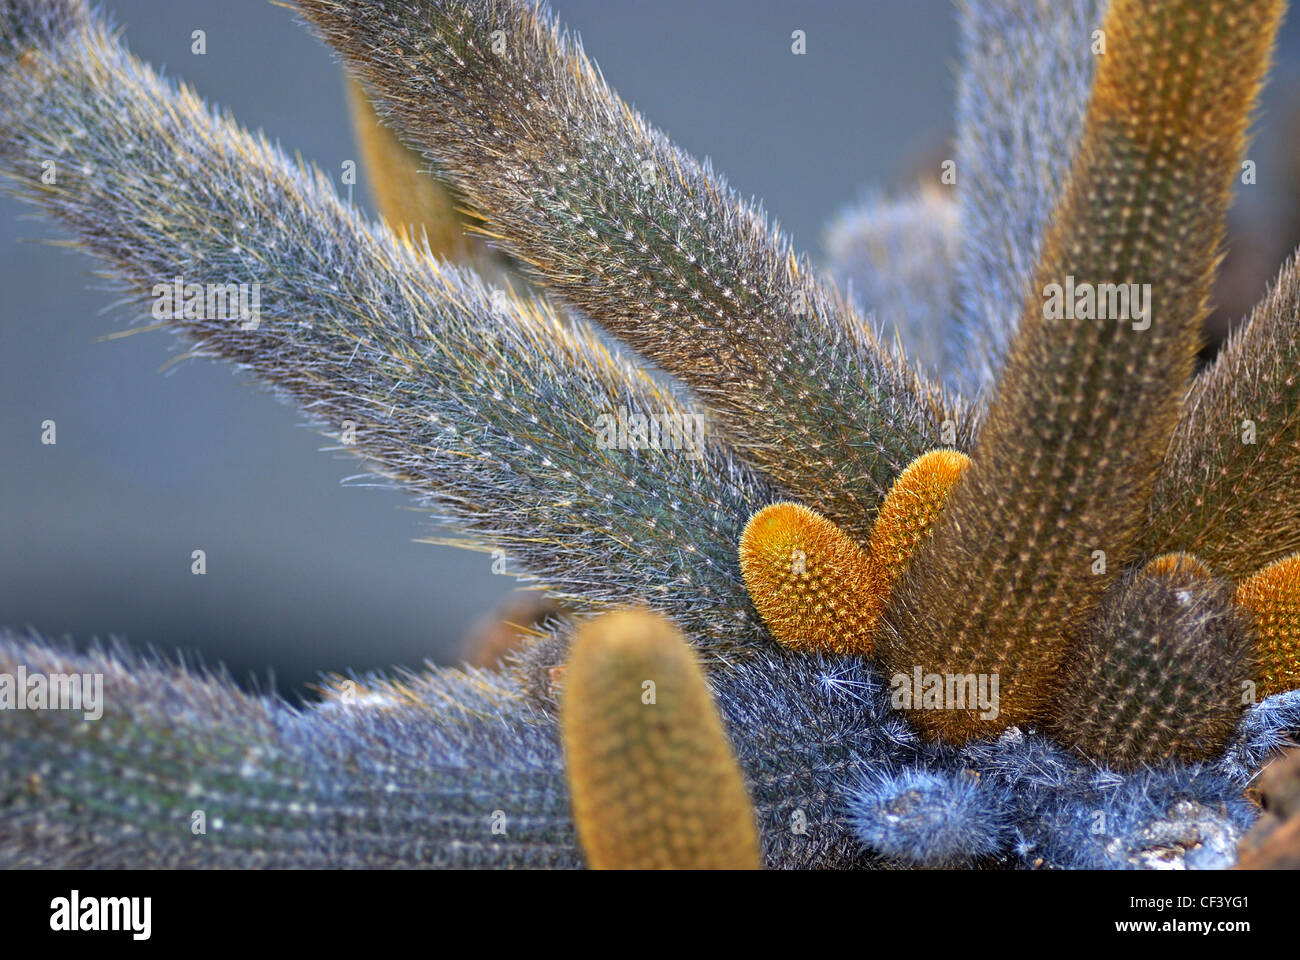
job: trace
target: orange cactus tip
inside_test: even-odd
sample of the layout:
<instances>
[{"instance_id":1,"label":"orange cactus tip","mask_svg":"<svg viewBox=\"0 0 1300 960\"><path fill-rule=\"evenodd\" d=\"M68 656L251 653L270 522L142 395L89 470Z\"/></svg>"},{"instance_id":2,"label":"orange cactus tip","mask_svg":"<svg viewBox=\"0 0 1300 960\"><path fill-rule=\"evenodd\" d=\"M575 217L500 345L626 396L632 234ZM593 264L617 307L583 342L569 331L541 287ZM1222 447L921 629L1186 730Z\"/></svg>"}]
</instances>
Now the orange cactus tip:
<instances>
[{"instance_id":1,"label":"orange cactus tip","mask_svg":"<svg viewBox=\"0 0 1300 960\"><path fill-rule=\"evenodd\" d=\"M1257 635L1257 649L1260 665L1257 680L1257 693L1264 697L1300 687L1300 554L1294 554L1267 566L1240 583L1235 594L1235 601L1251 613Z\"/></svg>"},{"instance_id":2,"label":"orange cactus tip","mask_svg":"<svg viewBox=\"0 0 1300 960\"><path fill-rule=\"evenodd\" d=\"M885 585L882 599L887 599L888 591L901 575L919 545L928 534L952 491L971 462L965 454L950 449L937 449L919 456L900 473L882 504L870 537L868 548L876 578Z\"/></svg>"},{"instance_id":3,"label":"orange cactus tip","mask_svg":"<svg viewBox=\"0 0 1300 960\"><path fill-rule=\"evenodd\" d=\"M1152 576L1192 576L1202 578L1212 577L1213 573L1207 565L1189 553L1181 552L1161 554L1149 561L1143 569L1143 575Z\"/></svg>"},{"instance_id":4,"label":"orange cactus tip","mask_svg":"<svg viewBox=\"0 0 1300 960\"><path fill-rule=\"evenodd\" d=\"M870 612L880 605L867 553L845 532L815 511L795 503L783 502L764 507L751 518L741 536L739 552L742 572L753 603L776 639L787 648L807 652L866 655L871 652Z\"/></svg>"},{"instance_id":5,"label":"orange cactus tip","mask_svg":"<svg viewBox=\"0 0 1300 960\"><path fill-rule=\"evenodd\" d=\"M754 869L761 866L760 840L743 774L734 756L697 658L680 633L666 620L647 611L613 612L582 625L574 640L561 705L561 722L576 828L589 866L596 869Z\"/></svg>"}]
</instances>

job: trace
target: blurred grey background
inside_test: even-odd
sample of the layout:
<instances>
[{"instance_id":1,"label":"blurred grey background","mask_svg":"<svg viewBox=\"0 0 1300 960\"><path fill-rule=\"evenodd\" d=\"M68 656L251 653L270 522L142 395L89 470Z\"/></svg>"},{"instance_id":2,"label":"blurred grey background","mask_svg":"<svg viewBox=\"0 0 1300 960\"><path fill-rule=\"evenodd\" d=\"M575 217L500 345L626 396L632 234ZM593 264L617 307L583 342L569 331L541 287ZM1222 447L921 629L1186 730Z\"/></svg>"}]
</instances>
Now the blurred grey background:
<instances>
[{"instance_id":1,"label":"blurred grey background","mask_svg":"<svg viewBox=\"0 0 1300 960\"><path fill-rule=\"evenodd\" d=\"M172 336L155 332L106 342L100 338L124 327L88 258L38 242L60 236L7 196L0 199L0 458L0 625L76 640L121 636L133 647L186 652L292 696L321 673L452 660L468 627L516 585L491 574L491 557L413 542L434 532L398 492L340 486L355 465L324 453L294 412L221 363L189 360L159 373L177 349ZM869 185L906 187L945 152L952 128L957 31L949 0L556 0L555 6L618 91L689 152L708 156L742 194L758 196L803 249L818 253L825 222ZM200 93L334 175L355 154L338 66L287 10L266 0L113 0L108 4L137 55L194 85ZM1277 153L1289 137L1300 30L1288 25L1258 144ZM207 551L207 576L189 573L193 549ZM57 446L40 444L41 422L57 421ZM207 55L191 55L191 31L206 30ZM807 55L792 56L790 34L806 30ZM1259 268L1242 283L1252 298L1262 284ZM1278 233L1279 212L1257 210ZM1278 265L1272 241L1262 277ZM1261 160L1261 183L1274 172ZM363 179L357 202L369 203Z\"/></svg>"}]
</instances>

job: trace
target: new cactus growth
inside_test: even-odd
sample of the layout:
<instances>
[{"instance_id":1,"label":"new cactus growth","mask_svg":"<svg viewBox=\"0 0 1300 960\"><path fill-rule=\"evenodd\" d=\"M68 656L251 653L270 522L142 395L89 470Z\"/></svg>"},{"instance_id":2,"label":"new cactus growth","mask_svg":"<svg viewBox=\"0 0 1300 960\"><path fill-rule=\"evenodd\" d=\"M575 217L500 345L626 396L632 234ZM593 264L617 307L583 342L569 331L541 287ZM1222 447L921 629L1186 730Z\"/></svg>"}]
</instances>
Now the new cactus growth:
<instances>
[{"instance_id":1,"label":"new cactus growth","mask_svg":"<svg viewBox=\"0 0 1300 960\"><path fill-rule=\"evenodd\" d=\"M1263 764L1300 731L1296 556L1300 556L1300 282L1295 259L1206 371L1192 369L1244 138L1283 8L1278 0L963 0L956 177L897 202L874 199L837 221L831 242L837 288L753 205L624 103L547 9L528 0L296 0L301 15L342 57L382 219L373 222L338 197L328 180L141 63L83 0L0 0L0 172L5 188L55 220L144 306L158 283L262 284L257 323L181 309L150 313L198 353L238 363L332 434L350 419L365 470L416 497L471 550L505 550L556 604L480 653L489 670L469 666L329 681L319 702L300 708L118 649L72 654L39 638L0 633L0 673L98 671L110 687L101 717L0 711L0 866L166 866L1229 866L1258 811L1244 791ZM921 371L870 321L873 314L904 326L899 342L927 345ZM201 838L188 828L197 808L212 826Z\"/></svg>"},{"instance_id":2,"label":"new cactus growth","mask_svg":"<svg viewBox=\"0 0 1300 960\"><path fill-rule=\"evenodd\" d=\"M728 743L694 652L671 624L649 613L629 611L604 615L583 626L575 635L562 706L561 722L576 825L588 865L594 868L712 868L753 869L759 866L758 839L743 778Z\"/></svg>"},{"instance_id":3,"label":"new cactus growth","mask_svg":"<svg viewBox=\"0 0 1300 960\"><path fill-rule=\"evenodd\" d=\"M1050 720L1055 736L1086 755L1121 770L1175 760L1190 762L1218 757L1230 739L1249 701L1250 682L1256 673L1249 619L1234 605L1231 585L1202 573L1195 565L1184 562L1138 572L1113 588L1092 628L1097 632L1081 645L1082 658L1066 667Z\"/></svg>"},{"instance_id":4,"label":"new cactus growth","mask_svg":"<svg viewBox=\"0 0 1300 960\"><path fill-rule=\"evenodd\" d=\"M753 516L742 534L740 545L741 568L753 602L776 639L791 649L827 653L870 655L876 628L893 586L933 524L953 487L969 463L969 458L953 450L935 450L916 458L898 477L880 507L865 550L844 531L814 511L794 503L778 503L765 508Z\"/></svg>"},{"instance_id":5,"label":"new cactus growth","mask_svg":"<svg viewBox=\"0 0 1300 960\"><path fill-rule=\"evenodd\" d=\"M865 655L871 653L873 614L881 605L880 585L874 575L868 555L850 536L816 512L801 505L785 502L768 506L754 515L746 526L739 547L741 569L754 604L776 640L791 649L812 652Z\"/></svg>"},{"instance_id":6,"label":"new cactus growth","mask_svg":"<svg viewBox=\"0 0 1300 960\"><path fill-rule=\"evenodd\" d=\"M925 540L952 492L970 464L970 458L960 452L949 450L935 450L918 457L899 475L882 504L868 542L872 575L879 585L878 596L887 600L894 585L903 574L921 543ZM873 613L872 626L884 606Z\"/></svg>"},{"instance_id":7,"label":"new cactus growth","mask_svg":"<svg viewBox=\"0 0 1300 960\"><path fill-rule=\"evenodd\" d=\"M1150 560L1142 569L1143 575L1154 576L1193 576L1207 578L1214 576L1208 566L1190 554L1183 552L1175 553L1163 554Z\"/></svg>"},{"instance_id":8,"label":"new cactus growth","mask_svg":"<svg viewBox=\"0 0 1300 960\"><path fill-rule=\"evenodd\" d=\"M1241 582L1235 594L1235 601L1247 611L1254 624L1257 640L1258 672L1258 694L1263 697L1300 687L1300 555L1294 555L1274 562Z\"/></svg>"}]
</instances>

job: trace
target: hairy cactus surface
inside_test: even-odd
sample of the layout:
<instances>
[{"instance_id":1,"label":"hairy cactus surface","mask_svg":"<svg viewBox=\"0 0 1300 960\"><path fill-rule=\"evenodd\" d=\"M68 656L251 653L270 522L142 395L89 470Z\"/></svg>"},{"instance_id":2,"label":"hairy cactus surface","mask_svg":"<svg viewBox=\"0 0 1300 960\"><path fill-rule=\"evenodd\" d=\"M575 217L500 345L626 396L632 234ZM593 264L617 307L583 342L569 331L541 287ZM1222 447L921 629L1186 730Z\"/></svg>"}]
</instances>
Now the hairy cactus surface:
<instances>
[{"instance_id":1,"label":"hairy cactus surface","mask_svg":"<svg viewBox=\"0 0 1300 960\"><path fill-rule=\"evenodd\" d=\"M653 361L697 390L728 428L739 450L834 522L861 532L894 475L921 451L940 442L945 420L968 442L970 425L963 407L884 350L870 329L766 221L762 213L737 197L710 169L685 155L611 92L575 42L524 3L347 3L313 0L299 7L366 83L382 113L406 141L427 153L487 219L489 233L531 268L535 277ZM488 139L465 134L490 130Z\"/></svg>"},{"instance_id":2,"label":"hairy cactus surface","mask_svg":"<svg viewBox=\"0 0 1300 960\"><path fill-rule=\"evenodd\" d=\"M751 869L759 866L759 845L744 781L712 703L708 686L689 646L670 624L649 614L629 611L608 614L584 625L575 638L565 688L561 722L575 819L589 865L595 868L671 867Z\"/></svg>"},{"instance_id":3,"label":"hairy cactus surface","mask_svg":"<svg viewBox=\"0 0 1300 960\"><path fill-rule=\"evenodd\" d=\"M180 336L189 354L231 361L295 405L328 438L350 425L364 470L415 497L465 548L507 551L540 590L537 604L498 613L466 650L475 665L329 680L308 706L240 691L223 676L139 656L123 645L80 653L39 637L0 632L0 867L1222 867L1287 859L1240 843L1260 814L1247 789L1261 768L1300 733L1300 404L1295 259L1206 370L1193 371L1234 182L1284 6L1279 0L963 0L956 162L897 202L874 195L840 217L827 235L832 270L822 275L762 213L625 103L546 7L529 0L298 0L292 5L344 63L357 136L382 219L372 222L338 197L327 179L135 58L103 15L80 0L0 0L0 180L100 263L151 322ZM229 310L242 283L260 286L258 310Z\"/></svg>"},{"instance_id":4,"label":"hairy cactus surface","mask_svg":"<svg viewBox=\"0 0 1300 960\"><path fill-rule=\"evenodd\" d=\"M1067 658L1070 645L1123 563L1135 553L1143 516L1192 366L1230 191L1244 147L1244 132L1270 53L1282 4L1114 1L1103 22L1108 51L1098 68L1073 167L1044 238L1032 286L1023 301L1021 321L967 472L895 595L879 648L889 672L999 675L1002 707L994 720L970 710L926 710L916 720L932 736L965 739L1030 721L1048 708L1052 679ZM1116 314L1086 298L1120 287L1144 292ZM1094 551L1102 551L1107 568L1095 570Z\"/></svg>"},{"instance_id":5,"label":"hairy cactus surface","mask_svg":"<svg viewBox=\"0 0 1300 960\"><path fill-rule=\"evenodd\" d=\"M1249 619L1234 606L1232 586L1205 574L1193 564L1177 563L1141 571L1113 590L1094 625L1097 635L1084 645L1085 657L1067 666L1051 723L1057 737L1088 755L1123 769L1174 758L1191 761L1210 759L1220 753L1229 740L1248 701L1243 697L1256 673Z\"/></svg>"}]
</instances>

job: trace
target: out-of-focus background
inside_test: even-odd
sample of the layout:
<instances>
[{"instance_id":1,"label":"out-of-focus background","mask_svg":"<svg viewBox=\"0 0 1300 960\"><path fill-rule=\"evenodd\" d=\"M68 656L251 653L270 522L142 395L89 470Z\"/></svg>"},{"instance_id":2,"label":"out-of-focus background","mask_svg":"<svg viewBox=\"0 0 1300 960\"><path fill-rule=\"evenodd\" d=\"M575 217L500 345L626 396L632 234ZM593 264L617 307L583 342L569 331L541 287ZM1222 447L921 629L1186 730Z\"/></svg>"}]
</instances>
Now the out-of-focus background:
<instances>
[{"instance_id":1,"label":"out-of-focus background","mask_svg":"<svg viewBox=\"0 0 1300 960\"><path fill-rule=\"evenodd\" d=\"M0 582L0 625L76 640L122 637L133 647L197 654L209 664L224 663L237 680L296 694L322 673L454 660L465 632L517 585L491 573L491 557L413 541L436 532L396 491L341 486L355 463L326 454L295 412L219 362L189 360L159 372L178 350L168 333L101 340L124 326L90 259L40 242L60 235L8 197L0 197ZM950 154L957 42L954 11L947 0L556 0L556 7L617 90L686 150L710 158L742 194L758 196L802 248L819 255L824 225L869 185L905 190ZM132 50L154 64L337 178L342 162L356 158L339 68L289 11L265 0L108 0ZM1215 329L1247 308L1300 237L1300 23L1287 25L1254 148L1260 186L1243 190L1234 215L1233 250ZM194 549L206 551L206 576L189 572ZM39 442L44 420L57 422L57 445ZM206 31L206 55L191 54L192 31ZM791 54L791 32L806 32L807 54ZM369 205L363 169L356 202Z\"/></svg>"}]
</instances>

